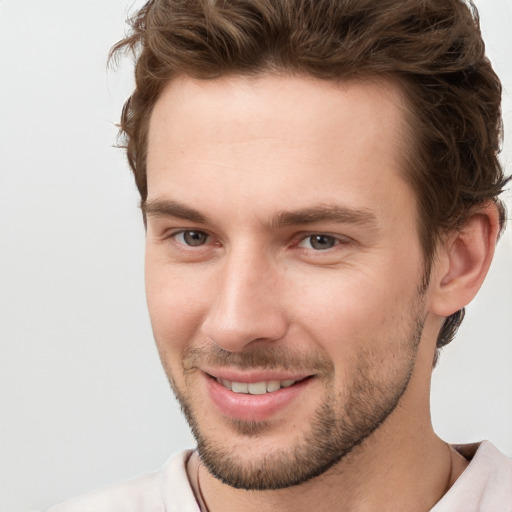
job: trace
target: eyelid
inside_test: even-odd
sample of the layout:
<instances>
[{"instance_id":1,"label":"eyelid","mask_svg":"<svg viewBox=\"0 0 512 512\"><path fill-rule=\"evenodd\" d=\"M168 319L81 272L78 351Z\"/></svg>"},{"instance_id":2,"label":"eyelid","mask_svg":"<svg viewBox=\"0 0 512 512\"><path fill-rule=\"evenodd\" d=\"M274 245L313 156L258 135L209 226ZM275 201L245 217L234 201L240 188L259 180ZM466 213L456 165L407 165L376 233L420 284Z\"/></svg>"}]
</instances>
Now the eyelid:
<instances>
[{"instance_id":1,"label":"eyelid","mask_svg":"<svg viewBox=\"0 0 512 512\"><path fill-rule=\"evenodd\" d=\"M203 234L207 237L204 243L196 246L190 245L183 241L177 242L180 245L191 248L196 248L203 247L209 244L212 239L212 235L207 231L203 229L185 228L181 228L167 231L164 237L166 239L172 239L175 241L177 241L177 237L184 234L188 232L194 232Z\"/></svg>"},{"instance_id":2,"label":"eyelid","mask_svg":"<svg viewBox=\"0 0 512 512\"><path fill-rule=\"evenodd\" d=\"M296 244L298 247L310 250L316 252L325 252L338 246L348 244L352 242L351 238L343 235L335 234L319 231L315 232L301 233ZM323 236L328 237L334 239L335 243L333 247L323 250L305 247L301 246L301 244L313 236Z\"/></svg>"},{"instance_id":3,"label":"eyelid","mask_svg":"<svg viewBox=\"0 0 512 512\"><path fill-rule=\"evenodd\" d=\"M316 253L328 252L341 245L347 245L353 242L353 239L346 235L336 234L318 230L320 231L314 231L297 233L294 237L295 241L291 244L297 248ZM217 238L208 230L203 228L187 227L180 227L178 228L171 228L167 230L159 237L163 240L172 240L177 244L182 247L193 250L198 250L199 248L212 247L212 241ZM305 247L301 245L311 236L323 236L332 238L335 242L332 247L324 249L315 249L312 247ZM187 244L183 241L176 240L178 236L187 232L198 232L206 235L206 240L203 244L195 246ZM222 243L217 239L213 245L222 245Z\"/></svg>"}]
</instances>

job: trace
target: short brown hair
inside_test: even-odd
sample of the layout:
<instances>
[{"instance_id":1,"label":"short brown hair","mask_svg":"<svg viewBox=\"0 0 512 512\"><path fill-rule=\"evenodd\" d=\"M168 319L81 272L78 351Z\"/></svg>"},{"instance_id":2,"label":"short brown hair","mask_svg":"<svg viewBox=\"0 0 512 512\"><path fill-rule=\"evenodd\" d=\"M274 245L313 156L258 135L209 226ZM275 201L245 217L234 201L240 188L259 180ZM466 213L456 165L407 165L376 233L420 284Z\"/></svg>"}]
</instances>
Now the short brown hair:
<instances>
[{"instance_id":1,"label":"short brown hair","mask_svg":"<svg viewBox=\"0 0 512 512\"><path fill-rule=\"evenodd\" d=\"M505 222L505 209L498 197L507 182L498 159L502 139L501 102L501 84L484 52L477 11L473 3L458 0L150 0L130 20L131 32L112 48L111 57L130 49L136 56L136 89L124 105L119 131L143 202L147 197L146 165L148 126L153 107L166 83L181 73L202 80L229 74L248 75L285 71L330 80L341 80L384 76L395 80L401 87L409 103L412 144L404 150L408 180L417 195L419 232L424 254L426 285L440 234L460 228L476 208L492 200L499 208L501 228ZM464 314L463 309L446 319L436 345L441 348L453 338Z\"/></svg>"}]
</instances>

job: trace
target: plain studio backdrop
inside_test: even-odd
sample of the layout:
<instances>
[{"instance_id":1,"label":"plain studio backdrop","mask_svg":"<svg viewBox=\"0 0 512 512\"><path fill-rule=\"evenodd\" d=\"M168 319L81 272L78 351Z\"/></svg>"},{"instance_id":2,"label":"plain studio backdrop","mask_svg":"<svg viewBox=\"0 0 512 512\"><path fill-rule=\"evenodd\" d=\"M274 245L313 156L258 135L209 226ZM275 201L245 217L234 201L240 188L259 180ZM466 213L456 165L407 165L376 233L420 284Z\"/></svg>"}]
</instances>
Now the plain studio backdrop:
<instances>
[{"instance_id":1,"label":"plain studio backdrop","mask_svg":"<svg viewBox=\"0 0 512 512\"><path fill-rule=\"evenodd\" d=\"M109 47L124 35L126 15L135 7L125 0L24 0L0 0L0 327L1 331L0 388L0 512L13 512L46 507L77 494L159 468L172 452L194 445L158 361L146 310L143 282L143 253L144 235L136 190L122 151L113 148L121 105L134 86L128 61L116 72L105 70ZM433 419L436 430L449 442L469 442L487 438L512 457L512 225L500 242L494 265L478 298L468 307L468 315L455 342L443 352L439 366L434 370ZM512 2L508 0L480 0L479 4L488 53L505 85L504 108L506 135L503 159L510 174L512 159ZM510 190L505 197L512 212Z\"/></svg>"}]
</instances>

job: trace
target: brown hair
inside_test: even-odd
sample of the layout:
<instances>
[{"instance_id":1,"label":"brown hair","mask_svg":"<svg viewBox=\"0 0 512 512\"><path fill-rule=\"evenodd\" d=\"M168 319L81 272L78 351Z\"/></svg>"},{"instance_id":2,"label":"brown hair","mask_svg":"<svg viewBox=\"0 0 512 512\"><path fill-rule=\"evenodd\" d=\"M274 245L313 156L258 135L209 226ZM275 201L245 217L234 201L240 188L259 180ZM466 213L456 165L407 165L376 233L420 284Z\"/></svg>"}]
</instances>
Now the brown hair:
<instances>
[{"instance_id":1,"label":"brown hair","mask_svg":"<svg viewBox=\"0 0 512 512\"><path fill-rule=\"evenodd\" d=\"M148 126L153 107L166 83L180 73L201 79L209 79L228 74L256 74L285 71L330 80L387 76L399 83L409 102L412 143L404 152L407 168L406 178L415 190L419 206L419 232L424 254L426 285L440 234L461 227L476 208L493 200L499 209L501 228L505 222L505 209L498 197L506 183L498 158L502 135L501 110L501 84L485 55L477 11L472 2L454 0L150 0L130 20L131 32L111 49L111 57L130 49L136 56L136 89L123 107L120 132L142 201L147 197L146 166ZM464 315L463 309L447 318L438 337L437 347L441 347L451 341Z\"/></svg>"}]
</instances>

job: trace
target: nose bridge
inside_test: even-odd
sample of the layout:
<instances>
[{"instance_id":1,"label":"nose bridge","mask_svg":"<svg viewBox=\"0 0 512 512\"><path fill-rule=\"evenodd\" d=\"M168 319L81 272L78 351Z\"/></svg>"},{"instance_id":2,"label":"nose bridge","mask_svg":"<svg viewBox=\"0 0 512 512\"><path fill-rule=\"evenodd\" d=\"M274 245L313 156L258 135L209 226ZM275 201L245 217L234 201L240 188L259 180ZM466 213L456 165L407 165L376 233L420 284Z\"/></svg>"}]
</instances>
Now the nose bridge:
<instances>
[{"instance_id":1,"label":"nose bridge","mask_svg":"<svg viewBox=\"0 0 512 512\"><path fill-rule=\"evenodd\" d=\"M230 248L218 269L216 288L213 293L210 309L203 324L204 333L220 347L230 351L239 351L255 340L273 341L282 337L286 329L285 317L280 308L279 285L275 264L265 251L249 242Z\"/></svg>"}]
</instances>

